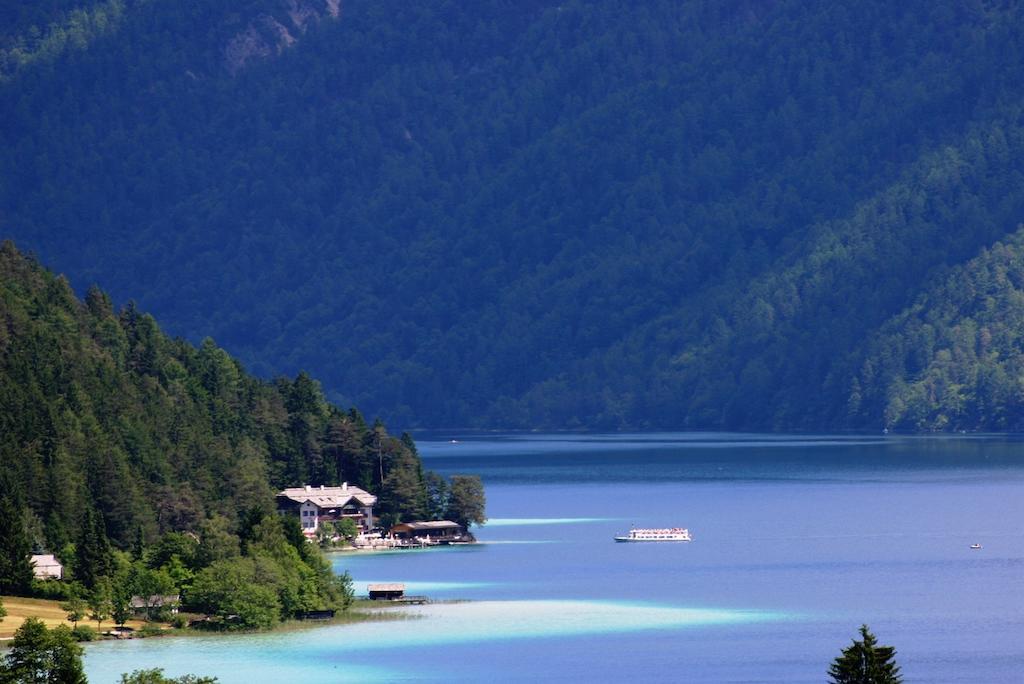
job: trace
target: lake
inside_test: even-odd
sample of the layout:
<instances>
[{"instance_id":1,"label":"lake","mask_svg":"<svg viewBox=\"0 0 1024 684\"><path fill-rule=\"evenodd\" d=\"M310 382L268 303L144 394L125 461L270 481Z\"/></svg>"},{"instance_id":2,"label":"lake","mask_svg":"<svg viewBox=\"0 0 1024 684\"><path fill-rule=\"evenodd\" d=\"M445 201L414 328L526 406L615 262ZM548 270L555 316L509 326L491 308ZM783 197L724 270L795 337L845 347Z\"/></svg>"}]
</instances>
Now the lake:
<instances>
[{"instance_id":1,"label":"lake","mask_svg":"<svg viewBox=\"0 0 1024 684\"><path fill-rule=\"evenodd\" d=\"M224 684L272 681L565 681L824 682L829 663L866 622L884 644L894 645L907 682L1020 682L1024 666L1024 443L1015 437L796 436L702 433L597 435L419 435L417 441L426 466L443 474L479 473L486 484L490 522L478 532L477 546L374 554L333 553L335 569L351 573L361 593L370 582L402 581L408 590L443 602L406 610L414 619L264 634L108 642L87 646L86 669L91 682L117 682L119 673L142 667L164 667L168 674L215 674ZM612 538L633 526L688 526L694 539L691 543L615 544Z\"/></svg>"}]
</instances>

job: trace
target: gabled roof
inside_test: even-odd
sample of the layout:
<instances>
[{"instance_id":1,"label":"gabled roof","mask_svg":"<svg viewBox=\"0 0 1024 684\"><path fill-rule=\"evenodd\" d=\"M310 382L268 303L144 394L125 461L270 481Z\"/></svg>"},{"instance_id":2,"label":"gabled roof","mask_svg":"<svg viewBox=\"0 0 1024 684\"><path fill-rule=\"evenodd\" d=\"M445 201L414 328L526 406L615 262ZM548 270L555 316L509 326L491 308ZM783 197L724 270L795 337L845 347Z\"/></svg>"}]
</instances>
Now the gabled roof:
<instances>
[{"instance_id":1,"label":"gabled roof","mask_svg":"<svg viewBox=\"0 0 1024 684\"><path fill-rule=\"evenodd\" d=\"M322 486L316 487L310 486L287 488L278 493L277 497L283 497L300 504L308 501L322 508L331 508L344 506L354 499L360 506L374 506L377 502L377 497L358 487L346 483L341 486L331 487Z\"/></svg>"},{"instance_id":2,"label":"gabled roof","mask_svg":"<svg viewBox=\"0 0 1024 684\"><path fill-rule=\"evenodd\" d=\"M405 583L380 583L376 584L368 584L368 591L372 592L383 591L388 592L405 591Z\"/></svg>"},{"instance_id":3,"label":"gabled roof","mask_svg":"<svg viewBox=\"0 0 1024 684\"><path fill-rule=\"evenodd\" d=\"M36 554L31 556L30 563L37 567L53 567L55 566L62 567L60 562L51 554Z\"/></svg>"}]
</instances>

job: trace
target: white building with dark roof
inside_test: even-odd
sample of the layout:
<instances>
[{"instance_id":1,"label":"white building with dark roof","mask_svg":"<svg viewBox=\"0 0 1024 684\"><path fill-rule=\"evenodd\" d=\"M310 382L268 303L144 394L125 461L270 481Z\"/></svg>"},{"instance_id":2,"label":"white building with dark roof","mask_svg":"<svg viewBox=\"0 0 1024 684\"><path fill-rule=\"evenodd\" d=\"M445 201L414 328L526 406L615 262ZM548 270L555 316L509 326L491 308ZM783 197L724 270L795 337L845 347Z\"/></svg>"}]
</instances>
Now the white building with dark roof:
<instances>
[{"instance_id":1,"label":"white building with dark roof","mask_svg":"<svg viewBox=\"0 0 1024 684\"><path fill-rule=\"evenodd\" d=\"M337 521L346 518L353 519L362 532L369 531L374 525L373 508L377 501L377 497L358 487L344 483L340 486L326 487L322 485L315 487L308 485L303 487L287 488L278 493L276 499L278 512L298 515L303 532L308 536L315 535L321 523L328 521Z\"/></svg>"}]
</instances>

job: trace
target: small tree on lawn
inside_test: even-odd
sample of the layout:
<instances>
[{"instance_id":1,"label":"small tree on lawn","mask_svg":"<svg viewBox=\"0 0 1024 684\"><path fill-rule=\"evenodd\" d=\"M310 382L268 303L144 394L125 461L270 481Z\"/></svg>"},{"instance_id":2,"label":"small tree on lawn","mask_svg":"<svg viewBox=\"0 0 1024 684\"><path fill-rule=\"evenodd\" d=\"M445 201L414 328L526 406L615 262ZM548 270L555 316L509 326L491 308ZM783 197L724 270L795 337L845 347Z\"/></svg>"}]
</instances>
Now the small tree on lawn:
<instances>
[{"instance_id":1,"label":"small tree on lawn","mask_svg":"<svg viewBox=\"0 0 1024 684\"><path fill-rule=\"evenodd\" d=\"M168 573L162 570L154 570L147 568L140 563L136 563L133 569L130 582L131 590L130 594L136 594L143 600L147 620L153 620L165 618L170 606L164 604L164 599L176 590L175 582Z\"/></svg>"},{"instance_id":2,"label":"small tree on lawn","mask_svg":"<svg viewBox=\"0 0 1024 684\"><path fill-rule=\"evenodd\" d=\"M97 621L97 630L99 630L103 620L107 619L111 616L112 608L112 592L110 579L106 577L102 577L97 579L96 583L92 591L88 595L87 601L89 612L89 619Z\"/></svg>"},{"instance_id":3,"label":"small tree on lawn","mask_svg":"<svg viewBox=\"0 0 1024 684\"><path fill-rule=\"evenodd\" d=\"M111 602L111 617L118 626L123 626L132 617L133 613L131 602L134 588L129 577L122 576L118 578L112 583Z\"/></svg>"},{"instance_id":4,"label":"small tree on lawn","mask_svg":"<svg viewBox=\"0 0 1024 684\"><path fill-rule=\"evenodd\" d=\"M2 598L0 598L0 622L4 621L3 620L7 615L8 614L6 609L3 604Z\"/></svg>"},{"instance_id":5,"label":"small tree on lawn","mask_svg":"<svg viewBox=\"0 0 1024 684\"><path fill-rule=\"evenodd\" d=\"M60 604L61 609L67 612L67 619L73 623L77 628L77 622L81 620L86 614L88 607L87 602L83 599L77 596L73 596Z\"/></svg>"},{"instance_id":6,"label":"small tree on lawn","mask_svg":"<svg viewBox=\"0 0 1024 684\"><path fill-rule=\"evenodd\" d=\"M888 646L878 646L876 637L871 633L866 624L860 627L861 640L853 640L852 645L843 650L841 655L835 659L828 671L833 684L899 684L902 680L899 667L894 661L895 648Z\"/></svg>"}]
</instances>

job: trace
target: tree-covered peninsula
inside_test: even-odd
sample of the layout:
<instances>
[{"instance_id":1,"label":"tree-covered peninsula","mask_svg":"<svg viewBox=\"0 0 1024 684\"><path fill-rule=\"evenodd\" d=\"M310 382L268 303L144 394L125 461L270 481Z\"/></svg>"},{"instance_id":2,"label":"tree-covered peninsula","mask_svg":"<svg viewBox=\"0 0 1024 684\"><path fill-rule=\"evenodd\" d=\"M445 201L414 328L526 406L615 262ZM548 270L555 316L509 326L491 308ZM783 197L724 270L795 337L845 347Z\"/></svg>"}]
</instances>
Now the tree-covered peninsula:
<instances>
[{"instance_id":1,"label":"tree-covered peninsula","mask_svg":"<svg viewBox=\"0 0 1024 684\"><path fill-rule=\"evenodd\" d=\"M351 599L351 587L334 575L314 544L307 542L295 517L274 515L274 492L286 486L350 482L379 495L377 514L385 524L444 512L449 497L444 481L424 469L410 436L392 437L379 421L369 425L355 409L344 411L326 402L317 383L306 374L265 382L246 373L239 363L208 339L198 347L163 334L152 317L130 304L115 311L108 296L94 287L79 301L65 278L52 274L8 241L0 249L0 593L53 592L83 601L75 613L111 616L136 594L143 597L180 594L186 607L249 627L264 627L305 611L344 607ZM65 590L34 584L27 555L44 549L56 554L66 567Z\"/></svg>"}]
</instances>

